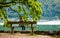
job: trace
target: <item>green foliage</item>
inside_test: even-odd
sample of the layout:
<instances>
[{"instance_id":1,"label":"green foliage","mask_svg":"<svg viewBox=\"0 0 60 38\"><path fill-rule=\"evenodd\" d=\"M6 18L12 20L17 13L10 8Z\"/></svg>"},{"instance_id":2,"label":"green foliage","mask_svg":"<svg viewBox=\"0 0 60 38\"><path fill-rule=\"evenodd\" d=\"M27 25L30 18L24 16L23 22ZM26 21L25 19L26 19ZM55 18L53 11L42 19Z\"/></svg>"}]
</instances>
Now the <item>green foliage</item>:
<instances>
[{"instance_id":1,"label":"green foliage","mask_svg":"<svg viewBox=\"0 0 60 38\"><path fill-rule=\"evenodd\" d=\"M8 21L4 20L4 24L3 27L7 27L10 28L11 26L12 25L7 23L7 22L11 22L11 19L10 21L6 20Z\"/></svg>"},{"instance_id":2,"label":"green foliage","mask_svg":"<svg viewBox=\"0 0 60 38\"><path fill-rule=\"evenodd\" d=\"M6 20L5 22L4 20L4 25L2 26L6 27L10 27L9 23L8 25Z\"/></svg>"},{"instance_id":3,"label":"green foliage","mask_svg":"<svg viewBox=\"0 0 60 38\"><path fill-rule=\"evenodd\" d=\"M7 12L0 9L0 19L7 19L8 18L7 13Z\"/></svg>"},{"instance_id":4,"label":"green foliage","mask_svg":"<svg viewBox=\"0 0 60 38\"><path fill-rule=\"evenodd\" d=\"M8 20L9 19L5 20L4 21L3 23L5 24L2 26L10 28L11 26L11 24L6 23L8 22L12 22L12 19Z\"/></svg>"},{"instance_id":5,"label":"green foliage","mask_svg":"<svg viewBox=\"0 0 60 38\"><path fill-rule=\"evenodd\" d=\"M15 8L12 8L13 11L17 12L20 18L21 14L20 13L21 13L21 11L23 11L23 14L24 16L22 16L24 20L24 21L28 21L29 20L28 18L30 17L31 14L32 18L33 21L36 21L38 20L41 19L42 16L42 3L39 2L37 2L37 0L11 0L11 2L6 2L7 0L5 0L3 1L3 0L0 0L0 2L2 2L2 3L0 3L0 6L1 8L0 8L0 18L8 19L7 12L2 8L9 7L9 6L13 6L16 5L19 8L15 9ZM27 12L26 8L24 7L24 4L26 7L28 7L29 12ZM5 23L7 23L6 21ZM3 2L5 2L3 3Z\"/></svg>"}]
</instances>

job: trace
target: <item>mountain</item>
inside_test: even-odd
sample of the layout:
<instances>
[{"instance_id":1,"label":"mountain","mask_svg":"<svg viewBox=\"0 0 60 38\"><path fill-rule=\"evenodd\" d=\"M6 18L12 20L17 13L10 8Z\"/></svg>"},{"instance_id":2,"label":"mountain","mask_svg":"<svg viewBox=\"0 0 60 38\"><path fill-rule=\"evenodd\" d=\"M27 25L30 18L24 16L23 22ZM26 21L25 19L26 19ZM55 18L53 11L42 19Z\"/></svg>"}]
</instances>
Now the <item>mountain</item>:
<instances>
[{"instance_id":1,"label":"mountain","mask_svg":"<svg viewBox=\"0 0 60 38\"><path fill-rule=\"evenodd\" d=\"M42 18L41 20L60 20L60 0L39 0L37 1L42 3L42 7L43 11ZM18 18L18 14L10 9L9 7L7 10L9 18Z\"/></svg>"},{"instance_id":2,"label":"mountain","mask_svg":"<svg viewBox=\"0 0 60 38\"><path fill-rule=\"evenodd\" d=\"M60 0L40 0L38 1L43 3L42 4L43 8L42 6L43 10L43 14L42 17L43 15L42 19L45 20L59 20L60 18L60 1L59 3Z\"/></svg>"}]
</instances>

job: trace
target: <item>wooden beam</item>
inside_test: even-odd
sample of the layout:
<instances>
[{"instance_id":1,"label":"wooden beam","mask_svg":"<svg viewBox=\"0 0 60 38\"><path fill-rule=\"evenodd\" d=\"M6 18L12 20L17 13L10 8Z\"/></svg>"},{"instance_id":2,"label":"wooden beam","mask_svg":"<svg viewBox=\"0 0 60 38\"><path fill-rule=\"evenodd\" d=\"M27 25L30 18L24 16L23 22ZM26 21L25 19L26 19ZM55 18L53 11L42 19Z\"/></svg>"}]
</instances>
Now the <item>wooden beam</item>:
<instances>
[{"instance_id":1,"label":"wooden beam","mask_svg":"<svg viewBox=\"0 0 60 38\"><path fill-rule=\"evenodd\" d=\"M26 22L25 21L21 21L19 22L6 22L9 24L25 24L23 23L28 24L36 24L36 22L35 21L31 22L30 21Z\"/></svg>"}]
</instances>

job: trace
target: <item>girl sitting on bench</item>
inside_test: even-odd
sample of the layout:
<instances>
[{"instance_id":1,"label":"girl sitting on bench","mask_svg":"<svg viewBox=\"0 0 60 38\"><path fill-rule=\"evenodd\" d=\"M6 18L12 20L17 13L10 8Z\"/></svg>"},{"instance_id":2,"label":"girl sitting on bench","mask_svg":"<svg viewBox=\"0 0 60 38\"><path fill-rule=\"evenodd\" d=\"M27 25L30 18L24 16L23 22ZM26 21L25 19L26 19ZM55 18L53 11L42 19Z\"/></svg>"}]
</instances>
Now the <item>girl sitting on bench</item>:
<instances>
[{"instance_id":1,"label":"girl sitting on bench","mask_svg":"<svg viewBox=\"0 0 60 38\"><path fill-rule=\"evenodd\" d=\"M25 28L24 24L19 24L20 27L22 27L22 30L25 30ZM22 19L24 18L20 17L20 22L24 20Z\"/></svg>"}]
</instances>

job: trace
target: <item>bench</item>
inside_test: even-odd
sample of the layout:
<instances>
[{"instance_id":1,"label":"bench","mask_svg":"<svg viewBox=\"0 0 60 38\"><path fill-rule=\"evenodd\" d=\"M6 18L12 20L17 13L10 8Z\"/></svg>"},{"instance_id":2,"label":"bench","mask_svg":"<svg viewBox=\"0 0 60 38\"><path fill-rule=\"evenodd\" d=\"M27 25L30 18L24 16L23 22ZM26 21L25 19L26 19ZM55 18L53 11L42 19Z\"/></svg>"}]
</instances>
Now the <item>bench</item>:
<instances>
[{"instance_id":1,"label":"bench","mask_svg":"<svg viewBox=\"0 0 60 38\"><path fill-rule=\"evenodd\" d=\"M34 33L34 29L33 24L37 24L36 23L35 21L27 21L29 22L21 21L17 22L11 21L13 22L7 22L7 24L11 24L11 32L13 35L14 31L14 27L12 27L12 24L31 24L31 35L35 34Z\"/></svg>"}]
</instances>

